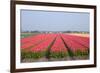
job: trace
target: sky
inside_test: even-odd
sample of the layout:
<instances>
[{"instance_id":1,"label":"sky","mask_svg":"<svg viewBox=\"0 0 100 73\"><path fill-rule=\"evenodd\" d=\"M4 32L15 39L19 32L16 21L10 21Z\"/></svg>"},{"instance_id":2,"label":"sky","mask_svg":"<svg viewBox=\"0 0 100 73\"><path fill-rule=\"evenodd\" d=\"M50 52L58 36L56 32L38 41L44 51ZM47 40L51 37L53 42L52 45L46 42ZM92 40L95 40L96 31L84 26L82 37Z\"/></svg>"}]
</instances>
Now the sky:
<instances>
[{"instance_id":1,"label":"sky","mask_svg":"<svg viewBox=\"0 0 100 73\"><path fill-rule=\"evenodd\" d=\"M53 11L42 11L36 10L38 11L34 10L21 10L21 31L82 31L89 32L89 26L90 22L89 24L90 17L89 19L90 15L91 14L84 12L86 13L80 12L82 13L78 12L69 12Z\"/></svg>"}]
</instances>

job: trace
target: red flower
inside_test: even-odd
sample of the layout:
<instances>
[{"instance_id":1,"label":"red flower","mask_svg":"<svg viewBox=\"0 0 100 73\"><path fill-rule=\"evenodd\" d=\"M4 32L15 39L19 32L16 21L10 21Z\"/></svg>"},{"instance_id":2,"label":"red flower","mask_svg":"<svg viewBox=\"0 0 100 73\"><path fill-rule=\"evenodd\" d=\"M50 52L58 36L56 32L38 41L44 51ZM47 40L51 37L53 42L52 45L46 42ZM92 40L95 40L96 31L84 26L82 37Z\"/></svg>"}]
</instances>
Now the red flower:
<instances>
[{"instance_id":1,"label":"red flower","mask_svg":"<svg viewBox=\"0 0 100 73\"><path fill-rule=\"evenodd\" d=\"M67 49L64 44L60 36L58 35L55 41L55 42L51 48L51 52L59 52L57 53L62 52L66 52L67 50Z\"/></svg>"}]
</instances>

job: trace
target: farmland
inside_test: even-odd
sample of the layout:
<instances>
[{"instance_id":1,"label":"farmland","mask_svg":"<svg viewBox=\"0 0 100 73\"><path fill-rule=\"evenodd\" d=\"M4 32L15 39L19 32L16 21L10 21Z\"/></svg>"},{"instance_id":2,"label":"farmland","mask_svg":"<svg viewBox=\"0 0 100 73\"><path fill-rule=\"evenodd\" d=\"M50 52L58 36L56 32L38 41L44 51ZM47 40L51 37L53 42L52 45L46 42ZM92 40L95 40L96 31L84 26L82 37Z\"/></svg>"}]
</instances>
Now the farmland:
<instances>
[{"instance_id":1,"label":"farmland","mask_svg":"<svg viewBox=\"0 0 100 73\"><path fill-rule=\"evenodd\" d=\"M89 36L87 33L85 37L85 34L75 34L71 33L73 34L67 33L41 33L37 34L39 33L31 34L23 33L24 34L21 36L25 36L21 38L21 62L36 62L51 61L58 61L73 60L82 60L89 59L89 48L90 50L89 43Z\"/></svg>"}]
</instances>

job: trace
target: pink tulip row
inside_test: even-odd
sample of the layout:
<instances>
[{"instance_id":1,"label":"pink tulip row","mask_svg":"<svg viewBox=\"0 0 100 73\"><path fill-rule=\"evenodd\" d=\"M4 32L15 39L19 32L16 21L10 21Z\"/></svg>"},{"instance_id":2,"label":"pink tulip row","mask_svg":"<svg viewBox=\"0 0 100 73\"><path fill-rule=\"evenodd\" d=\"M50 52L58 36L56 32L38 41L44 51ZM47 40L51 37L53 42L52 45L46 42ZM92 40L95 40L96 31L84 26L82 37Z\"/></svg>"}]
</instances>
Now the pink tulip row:
<instances>
[{"instance_id":1,"label":"pink tulip row","mask_svg":"<svg viewBox=\"0 0 100 73\"><path fill-rule=\"evenodd\" d=\"M27 49L37 45L40 43L41 43L46 40L53 36L53 34L49 35L51 34L39 34L41 35L36 35L36 36L29 38L31 39L27 38L22 41L26 40L24 41L28 40L30 40L26 42L28 43L22 44L24 42L21 42L21 49Z\"/></svg>"},{"instance_id":2,"label":"pink tulip row","mask_svg":"<svg viewBox=\"0 0 100 73\"><path fill-rule=\"evenodd\" d=\"M69 51L70 49L72 53L77 53L78 50L82 52L89 50L89 38L76 36L72 35L64 34L58 34L52 33L50 34L37 34L39 35L23 38L21 41L21 48L22 50L26 50L27 52L31 52L34 57L38 55L39 56L43 55L40 53L45 53L43 54L47 53L48 49L50 49L49 51L51 55L51 57L56 57L54 58L59 57L57 58L61 57L65 57L67 55L63 53L69 53ZM52 47L51 45L52 43ZM62 56L59 56L60 55Z\"/></svg>"},{"instance_id":3,"label":"pink tulip row","mask_svg":"<svg viewBox=\"0 0 100 73\"><path fill-rule=\"evenodd\" d=\"M44 34L39 34L41 35L37 35L32 37L23 38L21 42L21 49L25 49L35 45L41 41L42 41L43 37L44 39ZM27 42L27 43L26 44L26 42Z\"/></svg>"},{"instance_id":4,"label":"pink tulip row","mask_svg":"<svg viewBox=\"0 0 100 73\"><path fill-rule=\"evenodd\" d=\"M55 38L56 36L56 34L51 35L53 34L50 35L48 36L49 38L43 42L34 47L33 47L29 50L32 52L44 52L48 50L48 48Z\"/></svg>"},{"instance_id":5,"label":"pink tulip row","mask_svg":"<svg viewBox=\"0 0 100 73\"><path fill-rule=\"evenodd\" d=\"M69 36L64 34L60 34L66 44L70 49L73 53L75 53L79 50L80 51L86 51L88 48L80 44L73 40L77 38L69 38ZM77 39L78 41L78 38Z\"/></svg>"},{"instance_id":6,"label":"pink tulip row","mask_svg":"<svg viewBox=\"0 0 100 73\"><path fill-rule=\"evenodd\" d=\"M34 39L41 40L45 37L45 34L38 34L38 35L26 37L21 39L21 43L22 45L28 43L32 41L37 41Z\"/></svg>"},{"instance_id":7,"label":"pink tulip row","mask_svg":"<svg viewBox=\"0 0 100 73\"><path fill-rule=\"evenodd\" d=\"M60 36L58 35L53 45L54 46L52 46L50 51L56 53L63 52L67 52L67 49L64 44Z\"/></svg>"},{"instance_id":8,"label":"pink tulip row","mask_svg":"<svg viewBox=\"0 0 100 73\"><path fill-rule=\"evenodd\" d=\"M67 38L77 42L77 43L81 43L80 44L85 46L85 47L89 48L89 37L84 37L72 35L68 35L67 33L66 38Z\"/></svg>"}]
</instances>

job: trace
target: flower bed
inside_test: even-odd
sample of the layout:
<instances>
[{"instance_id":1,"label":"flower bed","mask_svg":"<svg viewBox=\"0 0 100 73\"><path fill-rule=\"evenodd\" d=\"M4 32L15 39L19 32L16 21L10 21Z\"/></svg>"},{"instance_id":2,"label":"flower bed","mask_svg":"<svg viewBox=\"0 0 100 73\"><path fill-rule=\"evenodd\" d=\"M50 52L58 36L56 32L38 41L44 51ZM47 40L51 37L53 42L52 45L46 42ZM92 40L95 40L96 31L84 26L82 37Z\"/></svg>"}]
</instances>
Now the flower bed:
<instances>
[{"instance_id":1,"label":"flower bed","mask_svg":"<svg viewBox=\"0 0 100 73\"><path fill-rule=\"evenodd\" d=\"M64 44L62 40L59 35L58 35L56 39L54 44L53 45L50 50L50 57L55 58L62 58L68 56L68 52L67 49Z\"/></svg>"},{"instance_id":2,"label":"flower bed","mask_svg":"<svg viewBox=\"0 0 100 73\"><path fill-rule=\"evenodd\" d=\"M26 52L22 52L24 55L22 56L29 58L40 58L45 56L51 43L52 43L56 36L57 35L52 35L54 36L49 36L49 39L48 39L37 45L31 48ZM51 38L50 39L50 37L51 37ZM24 53L25 53L26 54L24 54Z\"/></svg>"},{"instance_id":3,"label":"flower bed","mask_svg":"<svg viewBox=\"0 0 100 73\"><path fill-rule=\"evenodd\" d=\"M76 38L72 39L74 38L68 38L68 36L63 34L61 34L61 36L68 47L70 51L70 53L74 56L85 56L89 54L89 48L86 47L80 44L73 40ZM77 38L77 40L78 40L78 39Z\"/></svg>"}]
</instances>

